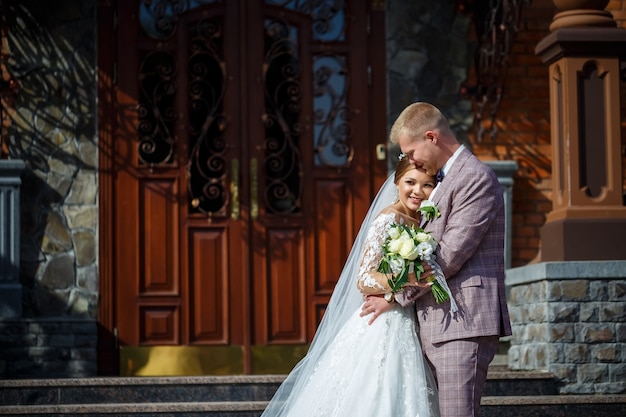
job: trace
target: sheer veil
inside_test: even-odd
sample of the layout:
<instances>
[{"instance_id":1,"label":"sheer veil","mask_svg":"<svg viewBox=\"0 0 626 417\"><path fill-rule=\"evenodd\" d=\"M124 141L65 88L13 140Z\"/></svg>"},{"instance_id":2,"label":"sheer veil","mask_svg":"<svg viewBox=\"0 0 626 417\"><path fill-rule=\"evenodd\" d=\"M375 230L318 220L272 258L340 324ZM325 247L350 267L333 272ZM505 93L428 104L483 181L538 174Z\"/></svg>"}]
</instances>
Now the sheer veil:
<instances>
[{"instance_id":1,"label":"sheer veil","mask_svg":"<svg viewBox=\"0 0 626 417\"><path fill-rule=\"evenodd\" d=\"M387 179L374 199L361 226L319 326L307 354L294 368L279 388L261 417L274 417L287 415L295 401L301 394L309 378L314 372L323 353L347 320L364 301L356 286L357 275L369 227L381 210L394 202L396 195L396 187L393 172Z\"/></svg>"}]
</instances>

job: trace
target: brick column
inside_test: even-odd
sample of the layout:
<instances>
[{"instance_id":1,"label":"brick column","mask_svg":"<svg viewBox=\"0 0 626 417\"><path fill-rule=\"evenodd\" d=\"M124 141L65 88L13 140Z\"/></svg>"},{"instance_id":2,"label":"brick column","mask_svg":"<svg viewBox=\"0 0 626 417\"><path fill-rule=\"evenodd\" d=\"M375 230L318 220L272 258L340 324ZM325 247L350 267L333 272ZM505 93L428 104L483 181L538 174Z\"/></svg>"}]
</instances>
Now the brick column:
<instances>
[{"instance_id":1,"label":"brick column","mask_svg":"<svg viewBox=\"0 0 626 417\"><path fill-rule=\"evenodd\" d=\"M626 338L626 211L623 194L620 146L619 82L620 60L626 57L626 30L617 28L610 14L598 9L562 9L568 0L553 0L562 11L555 16L550 35L538 44L536 52L549 67L550 78L553 202L553 210L548 216L541 235L541 262L507 270L506 285L513 333L508 354L508 366L514 370L545 370L553 373L559 382L558 389L561 394L622 394L626 392L625 366ZM609 1L571 0L570 5L605 7Z\"/></svg>"},{"instance_id":2,"label":"brick column","mask_svg":"<svg viewBox=\"0 0 626 417\"><path fill-rule=\"evenodd\" d=\"M598 10L576 9L562 11L556 14L551 27L552 33L538 44L535 51L549 67L552 154L553 210L548 215L541 233L541 261L598 260L626 260L626 209L624 202L620 137L620 59L626 59L626 30L617 27L609 12ZM608 1L596 2L604 7ZM554 4L568 3L563 0Z\"/></svg>"}]
</instances>

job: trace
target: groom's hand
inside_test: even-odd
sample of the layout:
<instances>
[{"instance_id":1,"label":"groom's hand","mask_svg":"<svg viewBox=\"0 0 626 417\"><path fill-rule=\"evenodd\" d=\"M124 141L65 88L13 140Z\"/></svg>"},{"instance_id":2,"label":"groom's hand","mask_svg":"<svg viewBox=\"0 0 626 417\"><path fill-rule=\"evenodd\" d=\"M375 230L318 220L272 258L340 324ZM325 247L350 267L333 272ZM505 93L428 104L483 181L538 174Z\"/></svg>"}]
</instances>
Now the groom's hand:
<instances>
[{"instance_id":1,"label":"groom's hand","mask_svg":"<svg viewBox=\"0 0 626 417\"><path fill-rule=\"evenodd\" d=\"M394 302L389 303L384 299L382 295L367 295L365 298L365 302L362 307L362 310L359 316L363 317L369 314L373 315L367 324L371 325L379 315L389 310L394 306Z\"/></svg>"},{"instance_id":2,"label":"groom's hand","mask_svg":"<svg viewBox=\"0 0 626 417\"><path fill-rule=\"evenodd\" d=\"M422 267L423 271L420 273L419 280L415 273L408 273L408 282L404 286L405 288L410 287L427 288L431 286L433 280L435 280L434 272L431 265L427 262L422 262Z\"/></svg>"}]
</instances>

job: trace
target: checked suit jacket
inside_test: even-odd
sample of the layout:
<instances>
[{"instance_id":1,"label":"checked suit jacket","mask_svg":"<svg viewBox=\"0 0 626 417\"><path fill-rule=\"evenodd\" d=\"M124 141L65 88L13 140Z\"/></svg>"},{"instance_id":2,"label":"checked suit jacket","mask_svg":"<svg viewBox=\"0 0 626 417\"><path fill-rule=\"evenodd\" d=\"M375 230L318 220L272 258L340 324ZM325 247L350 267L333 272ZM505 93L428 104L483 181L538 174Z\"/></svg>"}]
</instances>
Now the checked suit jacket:
<instances>
[{"instance_id":1,"label":"checked suit jacket","mask_svg":"<svg viewBox=\"0 0 626 417\"><path fill-rule=\"evenodd\" d=\"M467 149L463 148L439 186L432 200L439 209L441 216L422 224L426 232L430 232L437 241L436 260L442 269L459 310L455 313L450 313L450 302L437 304L430 289L407 289L402 304L415 300L420 336L423 343L435 343L481 336L504 336L512 334L506 299L504 277L504 252L505 214L503 193L495 172L483 163Z\"/></svg>"}]
</instances>

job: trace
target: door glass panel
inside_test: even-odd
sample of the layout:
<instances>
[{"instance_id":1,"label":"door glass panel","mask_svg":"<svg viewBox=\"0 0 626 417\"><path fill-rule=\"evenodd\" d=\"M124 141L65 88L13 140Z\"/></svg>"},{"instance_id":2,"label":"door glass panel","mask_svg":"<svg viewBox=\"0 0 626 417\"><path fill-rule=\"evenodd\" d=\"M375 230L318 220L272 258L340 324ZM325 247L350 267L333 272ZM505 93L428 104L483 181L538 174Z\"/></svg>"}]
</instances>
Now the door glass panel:
<instances>
[{"instance_id":1,"label":"door glass panel","mask_svg":"<svg viewBox=\"0 0 626 417\"><path fill-rule=\"evenodd\" d=\"M314 91L314 126L315 148L315 166L348 166L352 158L353 150L350 142L351 134L351 126L348 121L349 115L346 99L348 91L348 75L345 56L318 56L314 57L314 69L313 73Z\"/></svg>"},{"instance_id":2,"label":"door glass panel","mask_svg":"<svg viewBox=\"0 0 626 417\"><path fill-rule=\"evenodd\" d=\"M316 0L265 0L265 4L276 5L308 15L312 18L313 22L312 29L312 33L314 41L323 41L327 42L334 41L341 41L345 40L346 23L345 14L345 0L328 0L324 1Z\"/></svg>"},{"instance_id":3,"label":"door glass panel","mask_svg":"<svg viewBox=\"0 0 626 417\"><path fill-rule=\"evenodd\" d=\"M138 126L138 153L140 165L155 166L169 165L174 163L173 154L175 138L174 133L175 115L174 104L176 87L175 82L176 69L174 56L170 53L154 51L146 54L141 61L138 77L139 87Z\"/></svg>"},{"instance_id":4,"label":"door glass panel","mask_svg":"<svg viewBox=\"0 0 626 417\"><path fill-rule=\"evenodd\" d=\"M300 121L302 104L301 70L298 53L298 29L282 21L266 19L264 23L265 30L264 55L265 114L263 119L265 128L264 151L264 163L263 167L265 179L264 204L269 213L280 214L300 212L302 191L300 139L303 128Z\"/></svg>"},{"instance_id":5,"label":"door glass panel","mask_svg":"<svg viewBox=\"0 0 626 417\"><path fill-rule=\"evenodd\" d=\"M173 34L176 28L176 21L178 16L192 9L209 4L219 4L223 0L141 0L139 7L139 19L141 26L147 35L155 39L163 39L167 38Z\"/></svg>"},{"instance_id":6,"label":"door glass panel","mask_svg":"<svg viewBox=\"0 0 626 417\"><path fill-rule=\"evenodd\" d=\"M190 212L226 216L228 194L226 188L227 163L226 159L227 147L223 136L226 125L223 107L226 80L223 44L223 18L211 18L195 23L189 31L188 84L187 88L188 102L188 137L190 153L187 168L187 182Z\"/></svg>"}]
</instances>

